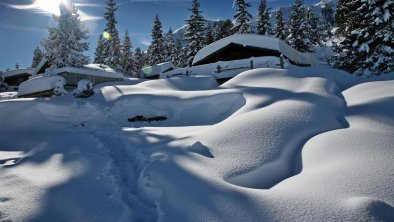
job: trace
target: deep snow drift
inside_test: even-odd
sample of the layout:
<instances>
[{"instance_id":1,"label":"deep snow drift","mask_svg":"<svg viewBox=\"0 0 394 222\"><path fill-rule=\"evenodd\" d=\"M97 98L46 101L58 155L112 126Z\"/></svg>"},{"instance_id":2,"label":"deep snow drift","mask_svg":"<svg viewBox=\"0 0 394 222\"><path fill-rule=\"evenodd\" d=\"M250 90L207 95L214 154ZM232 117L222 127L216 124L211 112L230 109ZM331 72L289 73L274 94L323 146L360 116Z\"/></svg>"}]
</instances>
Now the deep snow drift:
<instances>
[{"instance_id":1,"label":"deep snow drift","mask_svg":"<svg viewBox=\"0 0 394 222\"><path fill-rule=\"evenodd\" d=\"M135 85L95 86L95 95L87 99L75 99L70 95L45 99L13 99L0 101L0 220L25 221L322 221L394 221L394 176L393 171L394 149L394 76L390 75L369 82L326 67L301 68L290 66L289 70L271 69L259 69L245 72L219 87L210 77L188 77L142 82L134 81ZM135 116L153 117L165 116L168 120L153 122L128 122Z\"/></svg>"}]
</instances>

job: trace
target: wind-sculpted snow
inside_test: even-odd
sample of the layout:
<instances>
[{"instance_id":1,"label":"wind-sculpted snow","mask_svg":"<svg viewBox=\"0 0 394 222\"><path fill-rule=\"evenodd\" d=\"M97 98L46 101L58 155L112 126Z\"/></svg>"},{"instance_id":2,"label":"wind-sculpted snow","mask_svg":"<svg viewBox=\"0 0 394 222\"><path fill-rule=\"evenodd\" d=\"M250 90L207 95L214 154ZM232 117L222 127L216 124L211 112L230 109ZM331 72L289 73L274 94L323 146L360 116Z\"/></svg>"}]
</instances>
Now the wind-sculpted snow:
<instances>
[{"instance_id":1,"label":"wind-sculpted snow","mask_svg":"<svg viewBox=\"0 0 394 222\"><path fill-rule=\"evenodd\" d=\"M95 86L95 95L86 99L76 99L69 95L44 99L14 99L0 101L0 221L260 221L394 221L394 177L393 170L394 148L394 76L386 75L378 81L360 80L356 77L323 66L304 68L290 66L289 70L259 69L242 73L220 87L207 77L188 77L140 82L134 81L112 85ZM128 122L134 116L154 117L163 116L167 118L159 122Z\"/></svg>"}]
</instances>

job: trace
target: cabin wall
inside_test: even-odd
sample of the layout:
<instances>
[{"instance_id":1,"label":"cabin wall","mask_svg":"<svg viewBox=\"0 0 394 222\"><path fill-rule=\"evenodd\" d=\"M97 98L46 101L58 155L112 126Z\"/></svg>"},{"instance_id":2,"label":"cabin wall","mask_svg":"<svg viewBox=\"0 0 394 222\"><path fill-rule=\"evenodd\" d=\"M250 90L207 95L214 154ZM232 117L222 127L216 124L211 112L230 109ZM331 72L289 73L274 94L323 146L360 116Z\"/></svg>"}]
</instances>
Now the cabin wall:
<instances>
[{"instance_id":1,"label":"cabin wall","mask_svg":"<svg viewBox=\"0 0 394 222\"><path fill-rule=\"evenodd\" d=\"M109 82L116 82L125 80L122 78L115 78L105 77L95 76L80 74L64 72L65 73L60 73L59 75L65 78L66 82L66 86L71 87L75 87L77 86L79 81L85 79L91 81L94 85Z\"/></svg>"}]
</instances>

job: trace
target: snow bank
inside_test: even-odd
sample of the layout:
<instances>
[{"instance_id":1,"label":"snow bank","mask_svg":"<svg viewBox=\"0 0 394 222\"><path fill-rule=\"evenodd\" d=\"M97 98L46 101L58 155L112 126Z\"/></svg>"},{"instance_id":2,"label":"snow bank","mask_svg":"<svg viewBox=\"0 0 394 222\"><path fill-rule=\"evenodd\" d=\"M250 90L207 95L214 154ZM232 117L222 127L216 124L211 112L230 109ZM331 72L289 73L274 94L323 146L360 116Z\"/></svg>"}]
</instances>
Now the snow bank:
<instances>
[{"instance_id":1,"label":"snow bank","mask_svg":"<svg viewBox=\"0 0 394 222\"><path fill-rule=\"evenodd\" d=\"M18 91L18 95L21 96L43 91L52 90L55 88L57 83L60 82L65 86L66 82L64 78L60 76L55 75L53 76L40 76L30 79L27 81L22 83L19 87Z\"/></svg>"},{"instance_id":2,"label":"snow bank","mask_svg":"<svg viewBox=\"0 0 394 222\"><path fill-rule=\"evenodd\" d=\"M378 81L364 80L325 66L305 68L290 65L287 69L264 68L243 72L221 86L214 85L210 77L190 77L156 80L123 85L101 86L93 96L83 100L76 100L70 95L39 100L18 99L0 102L0 206L0 220L27 221L290 221L392 221L394 213L394 176L392 172L394 121L392 111L394 107L394 76L386 76ZM147 117L164 116L168 117L164 122L131 124L128 119L138 115Z\"/></svg>"}]
</instances>

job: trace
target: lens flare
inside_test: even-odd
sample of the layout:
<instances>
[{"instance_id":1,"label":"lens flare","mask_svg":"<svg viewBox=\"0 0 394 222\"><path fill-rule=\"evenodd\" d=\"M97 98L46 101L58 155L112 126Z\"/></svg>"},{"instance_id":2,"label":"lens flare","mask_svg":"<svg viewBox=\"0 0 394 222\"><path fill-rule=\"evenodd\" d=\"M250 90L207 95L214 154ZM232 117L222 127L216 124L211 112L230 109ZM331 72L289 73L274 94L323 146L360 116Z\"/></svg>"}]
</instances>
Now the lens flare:
<instances>
[{"instance_id":1,"label":"lens flare","mask_svg":"<svg viewBox=\"0 0 394 222\"><path fill-rule=\"evenodd\" d=\"M103 38L108 39L112 38L111 37L111 34L107 32L104 32L103 34Z\"/></svg>"}]
</instances>

